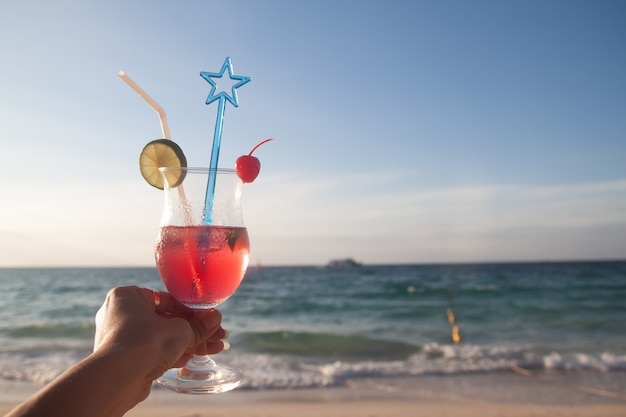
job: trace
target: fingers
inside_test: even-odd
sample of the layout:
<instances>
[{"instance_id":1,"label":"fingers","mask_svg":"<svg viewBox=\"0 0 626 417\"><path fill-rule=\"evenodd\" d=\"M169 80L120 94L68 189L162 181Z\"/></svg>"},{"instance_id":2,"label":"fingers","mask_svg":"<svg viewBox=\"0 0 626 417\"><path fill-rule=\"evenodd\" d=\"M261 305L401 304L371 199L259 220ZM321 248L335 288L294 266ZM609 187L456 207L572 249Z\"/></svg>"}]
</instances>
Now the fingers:
<instances>
[{"instance_id":1,"label":"fingers","mask_svg":"<svg viewBox=\"0 0 626 417\"><path fill-rule=\"evenodd\" d=\"M214 334L219 331L225 332L221 327L221 323L222 317L220 312L214 309L210 309L205 311L196 311L194 317L189 320L189 322L196 336L195 345L198 345L210 338L214 341L215 337ZM215 336L218 336L225 335L225 333Z\"/></svg>"},{"instance_id":2,"label":"fingers","mask_svg":"<svg viewBox=\"0 0 626 417\"><path fill-rule=\"evenodd\" d=\"M152 294L155 306L155 311L159 314L163 315L168 314L189 318L193 317L194 314L192 309L184 305L178 301L172 296L167 292L163 292L155 290L152 290Z\"/></svg>"},{"instance_id":3,"label":"fingers","mask_svg":"<svg viewBox=\"0 0 626 417\"><path fill-rule=\"evenodd\" d=\"M153 309L158 314L162 316L170 316L184 317L191 327L195 336L194 345L199 345L206 342L216 343L212 350L224 348L220 346L220 341L229 335L221 326L222 315L217 309L199 310L194 310L186 306L177 300L169 293L165 291L160 291L148 288L142 288L134 286L112 288L109 293L101 310L106 309L107 304L111 303L116 304L118 300L126 300L125 304L138 306L135 294L139 293L140 297L144 300L146 307ZM103 315L105 311L99 311L96 318ZM135 298L134 302L131 300Z\"/></svg>"},{"instance_id":4,"label":"fingers","mask_svg":"<svg viewBox=\"0 0 626 417\"><path fill-rule=\"evenodd\" d=\"M229 349L230 345L227 341L220 339L210 339L194 347L192 352L197 355L211 355L216 354Z\"/></svg>"},{"instance_id":5,"label":"fingers","mask_svg":"<svg viewBox=\"0 0 626 417\"><path fill-rule=\"evenodd\" d=\"M229 342L222 340L218 340L220 341L208 341L206 344L206 350L207 354L216 354L227 350L231 347L230 346Z\"/></svg>"},{"instance_id":6,"label":"fingers","mask_svg":"<svg viewBox=\"0 0 626 417\"><path fill-rule=\"evenodd\" d=\"M194 310L185 306L168 293L149 289L155 311L160 315L165 317L170 316L184 317L191 328L192 332L192 339L189 344L187 352L181 356L174 366L183 366L186 361L190 357L192 352L196 354L216 354L229 348L230 344L223 339L228 338L228 332L220 326L222 318L220 311L214 309L204 310Z\"/></svg>"},{"instance_id":7,"label":"fingers","mask_svg":"<svg viewBox=\"0 0 626 417\"><path fill-rule=\"evenodd\" d=\"M216 341L212 342L207 342L206 346L201 349L204 354L213 355L217 354L230 348L230 344L225 341ZM189 360L195 355L193 354L198 354L198 349L188 352L184 353L172 366L174 368L180 368L186 365Z\"/></svg>"},{"instance_id":8,"label":"fingers","mask_svg":"<svg viewBox=\"0 0 626 417\"><path fill-rule=\"evenodd\" d=\"M208 340L214 341L216 340L220 340L227 339L229 335L228 331L223 328L220 325L220 328L213 333L209 338Z\"/></svg>"},{"instance_id":9,"label":"fingers","mask_svg":"<svg viewBox=\"0 0 626 417\"><path fill-rule=\"evenodd\" d=\"M163 316L171 315L186 318L194 334L193 345L198 345L210 338L215 341L227 337L227 332L221 328L221 323L222 317L220 312L214 309L204 310L194 310L177 301L172 295L167 292L144 288L139 288L145 297L147 297L154 306L156 313Z\"/></svg>"}]
</instances>

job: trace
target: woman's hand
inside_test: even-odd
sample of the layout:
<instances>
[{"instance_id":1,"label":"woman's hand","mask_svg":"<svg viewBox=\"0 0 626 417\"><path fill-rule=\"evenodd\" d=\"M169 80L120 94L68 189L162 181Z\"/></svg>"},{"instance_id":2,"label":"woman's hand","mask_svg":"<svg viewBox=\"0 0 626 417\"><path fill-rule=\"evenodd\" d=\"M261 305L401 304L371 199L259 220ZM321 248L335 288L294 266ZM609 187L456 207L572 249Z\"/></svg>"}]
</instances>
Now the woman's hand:
<instances>
[{"instance_id":1,"label":"woman's hand","mask_svg":"<svg viewBox=\"0 0 626 417\"><path fill-rule=\"evenodd\" d=\"M183 305L166 292L159 292L144 288L130 286L113 288L108 294L104 303L96 315L96 331L94 347L94 354L101 350L132 349L139 351L149 367L141 370L147 372L146 376L151 382L170 368L183 366L198 349L209 354L219 353L227 344L222 341L228 334L221 327L221 313L217 310L195 311Z\"/></svg>"},{"instance_id":2,"label":"woman's hand","mask_svg":"<svg viewBox=\"0 0 626 417\"><path fill-rule=\"evenodd\" d=\"M130 286L111 289L96 316L96 333L93 353L66 371L45 387L12 410L4 417L121 417L130 409L148 396L153 380L172 367L182 366L196 349L208 353L217 353L224 349L226 333L221 326L221 314L216 310L196 312L179 303L166 292L158 292L148 289Z\"/></svg>"}]
</instances>

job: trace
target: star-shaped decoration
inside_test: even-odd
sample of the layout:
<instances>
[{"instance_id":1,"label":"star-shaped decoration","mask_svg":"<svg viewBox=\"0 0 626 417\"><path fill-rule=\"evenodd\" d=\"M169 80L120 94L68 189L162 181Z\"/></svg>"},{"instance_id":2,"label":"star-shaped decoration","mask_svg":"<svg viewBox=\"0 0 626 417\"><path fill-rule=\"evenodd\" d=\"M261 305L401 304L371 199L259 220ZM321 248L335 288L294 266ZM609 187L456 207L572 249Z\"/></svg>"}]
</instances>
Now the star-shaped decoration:
<instances>
[{"instance_id":1,"label":"star-shaped decoration","mask_svg":"<svg viewBox=\"0 0 626 417\"><path fill-rule=\"evenodd\" d=\"M233 106L238 107L238 99L236 89L249 82L251 78L247 76L234 75L230 57L227 57L219 73L205 72L200 72L200 76L206 80L212 87L206 102L207 105L216 100L228 100ZM230 96L226 91L221 91L216 94L217 86L216 82L212 79L217 78L222 78L226 70L228 70L228 75L231 80L238 81L232 85Z\"/></svg>"}]
</instances>

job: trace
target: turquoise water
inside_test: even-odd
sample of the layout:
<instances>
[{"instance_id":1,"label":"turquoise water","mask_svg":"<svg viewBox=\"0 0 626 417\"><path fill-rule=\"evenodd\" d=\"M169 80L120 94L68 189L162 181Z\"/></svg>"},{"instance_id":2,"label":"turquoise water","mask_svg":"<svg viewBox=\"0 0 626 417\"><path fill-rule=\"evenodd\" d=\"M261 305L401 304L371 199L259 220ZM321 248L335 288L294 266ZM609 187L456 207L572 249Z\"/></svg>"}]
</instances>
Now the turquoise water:
<instances>
[{"instance_id":1,"label":"turquoise water","mask_svg":"<svg viewBox=\"0 0 626 417\"><path fill-rule=\"evenodd\" d=\"M602 376L625 375L626 363L626 262L574 262L564 263L364 266L352 268L296 267L251 268L237 293L221 307L225 326L231 334L232 349L219 355L218 360L242 367L246 376L244 389L270 389L345 386L367 379L431 376L455 376L505 372L513 365L540 372L584 373ZM154 268L104 268L100 269L0 269L0 379L44 383L90 352L94 331L93 318L110 287L130 284L163 289ZM462 344L451 343L451 328L446 312L452 309L462 336Z\"/></svg>"}]
</instances>

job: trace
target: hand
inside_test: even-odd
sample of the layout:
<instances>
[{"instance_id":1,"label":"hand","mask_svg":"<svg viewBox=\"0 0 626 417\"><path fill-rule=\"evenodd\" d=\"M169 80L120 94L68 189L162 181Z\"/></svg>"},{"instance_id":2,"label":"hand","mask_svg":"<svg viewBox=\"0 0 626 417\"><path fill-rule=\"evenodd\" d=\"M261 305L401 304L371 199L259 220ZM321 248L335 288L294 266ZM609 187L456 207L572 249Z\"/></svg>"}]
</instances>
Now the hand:
<instances>
[{"instance_id":1,"label":"hand","mask_svg":"<svg viewBox=\"0 0 626 417\"><path fill-rule=\"evenodd\" d=\"M212 355L224 350L225 344L222 340L228 335L221 325L221 313L217 310L195 311L183 305L166 292L158 292L159 306L155 306L155 296L153 290L130 286L114 288L110 290L104 303L96 315L96 331L94 347L94 353L102 350L131 349L139 352L147 367L143 370L148 381L152 381L172 367L181 367L189 360L197 349Z\"/></svg>"},{"instance_id":2,"label":"hand","mask_svg":"<svg viewBox=\"0 0 626 417\"><path fill-rule=\"evenodd\" d=\"M66 371L38 392L13 409L6 417L120 417L149 395L152 381L172 367L182 366L197 348L208 353L217 353L224 349L223 339L228 335L221 326L221 314L216 310L196 312L178 302L167 292L158 292L159 304L155 303L156 296L152 290L138 287L119 287L110 290L104 303L96 315L96 333L93 353Z\"/></svg>"}]
</instances>

